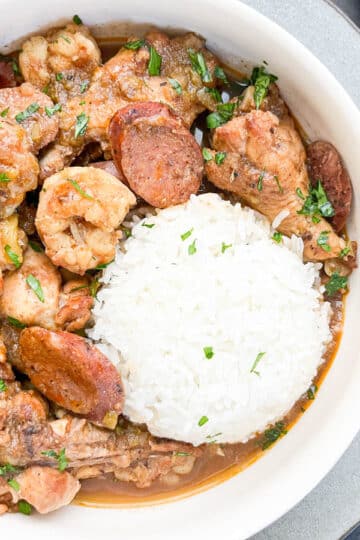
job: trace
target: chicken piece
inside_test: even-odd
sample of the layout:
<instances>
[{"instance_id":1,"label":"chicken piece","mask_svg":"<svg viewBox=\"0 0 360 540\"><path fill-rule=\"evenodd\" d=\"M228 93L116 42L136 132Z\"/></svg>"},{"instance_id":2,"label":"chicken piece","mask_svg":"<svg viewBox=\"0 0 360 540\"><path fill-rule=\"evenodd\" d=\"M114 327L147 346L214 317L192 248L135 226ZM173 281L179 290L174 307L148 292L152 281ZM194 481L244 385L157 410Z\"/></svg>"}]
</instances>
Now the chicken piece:
<instances>
[{"instance_id":1,"label":"chicken piece","mask_svg":"<svg viewBox=\"0 0 360 540\"><path fill-rule=\"evenodd\" d=\"M80 101L78 97L68 101L60 114L60 130L56 141L46 152L41 160L41 178L45 178L69 164L83 149L86 144L96 141L100 144L107 160L110 156L108 129L110 121L116 112L130 102L139 101L149 101L165 103L181 117L188 128L198 114L204 110L202 99L204 83L198 72L193 68L189 55L189 48L205 60L211 80L209 84L214 85L216 81L213 74L216 63L214 56L204 48L204 40L192 33L173 39L157 31L146 35L146 44L135 51L123 46L116 55L95 71L88 90ZM151 45L162 58L160 75L150 76L148 70ZM85 127L81 130L75 128L80 125ZM138 38L129 38L130 43Z\"/></svg>"},{"instance_id":2,"label":"chicken piece","mask_svg":"<svg viewBox=\"0 0 360 540\"><path fill-rule=\"evenodd\" d=\"M73 499L81 487L80 482L71 475L65 471L61 472L52 468L48 467L33 466L16 476L15 478L20 488L18 493L18 497L27 501L41 514L49 513L69 504Z\"/></svg>"},{"instance_id":3,"label":"chicken piece","mask_svg":"<svg viewBox=\"0 0 360 540\"><path fill-rule=\"evenodd\" d=\"M7 109L6 118L14 120L24 128L32 145L31 150L36 153L55 139L59 126L59 122L58 115L53 110L53 102L49 97L29 83L24 83L20 87L0 89L0 111Z\"/></svg>"},{"instance_id":4,"label":"chicken piece","mask_svg":"<svg viewBox=\"0 0 360 540\"><path fill-rule=\"evenodd\" d=\"M314 223L311 216L300 213L309 189L309 181L305 164L306 156L302 142L295 128L287 123L282 123L272 112L253 111L234 118L216 129L213 135L213 146L215 150L228 153L221 164L215 163L215 152L211 152L213 159L207 161L205 170L209 180L219 188L236 194L247 204L267 216L271 222L285 210L284 216L277 229L288 236L294 234L302 237L304 242L304 259L324 261L338 256L347 243L333 231L330 224L322 218L318 218L318 222Z\"/></svg>"},{"instance_id":5,"label":"chicken piece","mask_svg":"<svg viewBox=\"0 0 360 540\"><path fill-rule=\"evenodd\" d=\"M0 270L13 270L21 265L23 261L23 251L27 245L27 237L23 230L18 227L18 216L14 214L9 217L0 221Z\"/></svg>"},{"instance_id":6,"label":"chicken piece","mask_svg":"<svg viewBox=\"0 0 360 540\"><path fill-rule=\"evenodd\" d=\"M84 279L72 280L66 283L60 296L59 306L59 310L56 315L55 320L56 325L60 328L70 332L84 328L90 319L91 317L91 309L94 303L94 299L90 293L90 284L87 278Z\"/></svg>"},{"instance_id":7,"label":"chicken piece","mask_svg":"<svg viewBox=\"0 0 360 540\"><path fill-rule=\"evenodd\" d=\"M4 277L3 294L0 298L0 317L13 317L23 324L30 325L40 325L46 328L54 328L54 319L58 309L61 284L61 278L59 273L45 254L37 252L29 247L24 254L24 260L22 266L17 270L8 274Z\"/></svg>"},{"instance_id":8,"label":"chicken piece","mask_svg":"<svg viewBox=\"0 0 360 540\"><path fill-rule=\"evenodd\" d=\"M16 208L23 200L27 191L33 190L37 187L38 181L39 168L37 160L31 151L31 147L24 129L19 125L5 119L1 119L0 126L0 219L10 216Z\"/></svg>"},{"instance_id":9,"label":"chicken piece","mask_svg":"<svg viewBox=\"0 0 360 540\"><path fill-rule=\"evenodd\" d=\"M36 217L36 225L39 235L45 246L47 254L54 264L61 266L75 273L83 275L86 270L95 268L99 265L110 262L115 257L115 246L122 232L115 230L121 223L131 207L135 205L136 199L130 190L117 179L103 170L91 167L69 167L45 180L41 195Z\"/></svg>"},{"instance_id":10,"label":"chicken piece","mask_svg":"<svg viewBox=\"0 0 360 540\"><path fill-rule=\"evenodd\" d=\"M70 98L84 93L89 83L94 71L101 63L101 54L98 46L87 27L83 25L69 24L63 28L52 30L45 36L33 36L24 43L19 58L20 67L25 81L30 82L40 90L45 91L56 102L63 104Z\"/></svg>"},{"instance_id":11,"label":"chicken piece","mask_svg":"<svg viewBox=\"0 0 360 540\"><path fill-rule=\"evenodd\" d=\"M121 378L114 366L95 346L91 345L82 337L66 332L52 332L39 327L31 327L23 330L20 337L20 350L22 369L28 376L33 384L49 399L58 405L113 430L117 423L117 419L123 408L124 396Z\"/></svg>"}]
</instances>

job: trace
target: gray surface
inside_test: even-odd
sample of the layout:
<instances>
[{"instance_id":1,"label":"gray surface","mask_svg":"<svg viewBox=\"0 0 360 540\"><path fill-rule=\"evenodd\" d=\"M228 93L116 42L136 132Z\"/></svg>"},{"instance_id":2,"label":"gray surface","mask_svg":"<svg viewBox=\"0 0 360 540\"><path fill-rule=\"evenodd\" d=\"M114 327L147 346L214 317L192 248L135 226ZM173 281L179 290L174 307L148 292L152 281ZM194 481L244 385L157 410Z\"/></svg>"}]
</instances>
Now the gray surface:
<instances>
[{"instance_id":1,"label":"gray surface","mask_svg":"<svg viewBox=\"0 0 360 540\"><path fill-rule=\"evenodd\" d=\"M241 0L245 3L257 9L286 29L309 48L333 73L346 89L356 103L360 106L360 35L357 29L352 25L324 0ZM269 527L251 538L251 540L337 540L360 519L360 434L335 467L327 476L308 496L286 515ZM360 0L337 0L337 4L356 20L360 20Z\"/></svg>"}]
</instances>

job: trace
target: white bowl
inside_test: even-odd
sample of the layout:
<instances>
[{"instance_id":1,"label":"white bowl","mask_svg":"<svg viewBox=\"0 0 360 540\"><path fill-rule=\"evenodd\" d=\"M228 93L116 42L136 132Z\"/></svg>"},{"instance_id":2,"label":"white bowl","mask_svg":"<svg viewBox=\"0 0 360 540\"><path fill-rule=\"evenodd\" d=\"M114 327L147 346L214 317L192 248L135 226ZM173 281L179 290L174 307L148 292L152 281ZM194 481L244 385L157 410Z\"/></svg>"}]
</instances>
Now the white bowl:
<instances>
[{"instance_id":1,"label":"white bowl","mask_svg":"<svg viewBox=\"0 0 360 540\"><path fill-rule=\"evenodd\" d=\"M348 298L344 334L337 357L312 406L290 432L270 451L248 469L216 487L195 496L164 505L127 509L97 509L72 506L48 516L6 516L1 519L2 536L58 540L73 538L89 540L103 538L174 540L183 538L240 540L250 536L275 520L303 498L325 475L340 457L360 428L359 401L360 377L360 334L358 327L360 288L360 275L358 271L351 277L351 292ZM304 47L280 27L245 5L234 0L130 0L105 0L93 2L82 0L64 0L50 4L44 0L1 0L1 46L27 34L69 19L77 12L86 24L97 25L120 21L153 23L162 27L183 28L197 32L206 37L210 48L236 67L242 58L254 63L268 60L271 71L279 75L279 85L289 105L309 135L331 141L342 154L351 176L356 194L360 191L360 114L344 90L324 66ZM351 238L359 241L360 214L356 195L349 230Z\"/></svg>"}]
</instances>

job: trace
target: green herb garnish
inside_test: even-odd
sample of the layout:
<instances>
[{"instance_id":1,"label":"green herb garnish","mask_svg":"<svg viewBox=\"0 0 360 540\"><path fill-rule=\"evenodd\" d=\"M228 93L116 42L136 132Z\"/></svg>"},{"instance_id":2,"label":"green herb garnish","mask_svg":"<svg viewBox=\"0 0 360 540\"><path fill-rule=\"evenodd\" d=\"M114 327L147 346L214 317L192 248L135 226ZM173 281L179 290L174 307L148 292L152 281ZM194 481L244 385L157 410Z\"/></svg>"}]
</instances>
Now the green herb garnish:
<instances>
[{"instance_id":1,"label":"green herb garnish","mask_svg":"<svg viewBox=\"0 0 360 540\"><path fill-rule=\"evenodd\" d=\"M317 385L313 384L312 384L307 391L307 396L308 400L314 400L315 398L315 393L316 393L318 389Z\"/></svg>"},{"instance_id":2,"label":"green herb garnish","mask_svg":"<svg viewBox=\"0 0 360 540\"><path fill-rule=\"evenodd\" d=\"M254 94L254 98L256 109L258 109L266 96L267 96L269 87L271 83L277 81L277 76L270 74L266 70L264 66L254 68L251 77L251 83L255 86Z\"/></svg>"},{"instance_id":3,"label":"green herb garnish","mask_svg":"<svg viewBox=\"0 0 360 540\"><path fill-rule=\"evenodd\" d=\"M344 258L345 257L350 253L351 249L348 245L347 247L343 248L340 253L339 256L340 258Z\"/></svg>"},{"instance_id":4,"label":"green herb garnish","mask_svg":"<svg viewBox=\"0 0 360 540\"><path fill-rule=\"evenodd\" d=\"M226 157L227 153L225 152L216 152L215 157L215 162L217 165L221 165L224 161Z\"/></svg>"},{"instance_id":5,"label":"green herb garnish","mask_svg":"<svg viewBox=\"0 0 360 540\"><path fill-rule=\"evenodd\" d=\"M275 231L272 237L272 238L275 242L280 243L282 239L282 235L283 236L281 232Z\"/></svg>"},{"instance_id":6,"label":"green herb garnish","mask_svg":"<svg viewBox=\"0 0 360 540\"><path fill-rule=\"evenodd\" d=\"M48 95L49 95L50 83L49 83L43 87L41 91L45 94Z\"/></svg>"},{"instance_id":7,"label":"green herb garnish","mask_svg":"<svg viewBox=\"0 0 360 540\"><path fill-rule=\"evenodd\" d=\"M30 247L34 250L33 251L40 253L45 251L44 250L43 246L39 243L31 240L29 243Z\"/></svg>"},{"instance_id":8,"label":"green herb garnish","mask_svg":"<svg viewBox=\"0 0 360 540\"><path fill-rule=\"evenodd\" d=\"M228 80L224 71L220 66L216 66L214 70L214 75L217 79L221 80L224 84L228 84Z\"/></svg>"},{"instance_id":9,"label":"green herb garnish","mask_svg":"<svg viewBox=\"0 0 360 540\"><path fill-rule=\"evenodd\" d=\"M20 489L20 486L18 482L14 479L11 479L7 481L8 485L14 489L17 493Z\"/></svg>"},{"instance_id":10,"label":"green herb garnish","mask_svg":"<svg viewBox=\"0 0 360 540\"><path fill-rule=\"evenodd\" d=\"M266 353L264 352L259 352L251 368L250 373L254 373L259 376L260 374L256 369L257 366L260 361Z\"/></svg>"},{"instance_id":11,"label":"green herb garnish","mask_svg":"<svg viewBox=\"0 0 360 540\"><path fill-rule=\"evenodd\" d=\"M57 103L59 104L54 105L54 107L45 107L45 111L48 117L52 117L55 113L61 111L62 109L62 108L61 104Z\"/></svg>"},{"instance_id":12,"label":"green herb garnish","mask_svg":"<svg viewBox=\"0 0 360 540\"><path fill-rule=\"evenodd\" d=\"M208 418L207 416L203 416L199 419L198 423L198 427L199 425L200 427L207 423L209 419Z\"/></svg>"},{"instance_id":13,"label":"green herb garnish","mask_svg":"<svg viewBox=\"0 0 360 540\"><path fill-rule=\"evenodd\" d=\"M31 274L29 274L26 279L26 281L28 285L33 291L41 302L44 303L45 299L44 298L44 294L41 285L39 281L36 277Z\"/></svg>"},{"instance_id":14,"label":"green herb garnish","mask_svg":"<svg viewBox=\"0 0 360 540\"><path fill-rule=\"evenodd\" d=\"M99 280L95 279L93 280L92 280L89 286L89 290L90 294L93 298L96 298L96 295L98 290L100 286Z\"/></svg>"},{"instance_id":15,"label":"green herb garnish","mask_svg":"<svg viewBox=\"0 0 360 540\"><path fill-rule=\"evenodd\" d=\"M121 231L124 233L126 239L132 236L132 234L131 229L128 228L124 226L120 226Z\"/></svg>"},{"instance_id":16,"label":"green herb garnish","mask_svg":"<svg viewBox=\"0 0 360 540\"><path fill-rule=\"evenodd\" d=\"M330 280L325 284L325 288L327 295L331 297L332 296L338 291L342 289L347 289L348 279L346 276L340 276L338 272L334 272L330 278Z\"/></svg>"},{"instance_id":17,"label":"green herb garnish","mask_svg":"<svg viewBox=\"0 0 360 540\"><path fill-rule=\"evenodd\" d=\"M80 136L84 136L84 135L86 131L89 119L89 116L86 115L85 112L81 112L76 118L75 131L75 138L79 137Z\"/></svg>"},{"instance_id":18,"label":"green herb garnish","mask_svg":"<svg viewBox=\"0 0 360 540\"><path fill-rule=\"evenodd\" d=\"M174 456L183 457L192 455L192 454L187 452L183 452L179 451L180 452L176 452L175 451Z\"/></svg>"},{"instance_id":19,"label":"green herb garnish","mask_svg":"<svg viewBox=\"0 0 360 540\"><path fill-rule=\"evenodd\" d=\"M319 215L328 218L333 217L335 213L334 209L331 203L328 199L325 191L320 181L319 180L316 187L310 189L309 195L305 199L302 209L296 213L311 216L316 218L315 224L320 221Z\"/></svg>"},{"instance_id":20,"label":"green herb garnish","mask_svg":"<svg viewBox=\"0 0 360 540\"><path fill-rule=\"evenodd\" d=\"M222 241L221 252L224 253L225 253L226 250L232 247L232 244L226 244L223 242Z\"/></svg>"},{"instance_id":21,"label":"green herb garnish","mask_svg":"<svg viewBox=\"0 0 360 540\"><path fill-rule=\"evenodd\" d=\"M59 453L58 453L53 450L49 450L41 452L42 455L56 459L58 463L58 470L61 472L65 471L67 467L68 463L68 461L65 455L65 448L61 449Z\"/></svg>"},{"instance_id":22,"label":"green herb garnish","mask_svg":"<svg viewBox=\"0 0 360 540\"><path fill-rule=\"evenodd\" d=\"M305 196L304 195L299 187L297 187L296 190L295 189L297 195L303 200L305 200Z\"/></svg>"},{"instance_id":23,"label":"green herb garnish","mask_svg":"<svg viewBox=\"0 0 360 540\"><path fill-rule=\"evenodd\" d=\"M0 476L5 476L9 474L15 474L19 472L19 468L14 466L10 464L7 464L0 466Z\"/></svg>"},{"instance_id":24,"label":"green herb garnish","mask_svg":"<svg viewBox=\"0 0 360 540\"><path fill-rule=\"evenodd\" d=\"M193 49L188 49L188 53L191 63L193 70L198 73L201 78L203 82L208 83L212 81L212 78L207 66L206 62L202 53Z\"/></svg>"},{"instance_id":25,"label":"green herb garnish","mask_svg":"<svg viewBox=\"0 0 360 540\"><path fill-rule=\"evenodd\" d=\"M142 225L142 226L150 229L154 227L155 225L155 223L147 223L143 222Z\"/></svg>"},{"instance_id":26,"label":"green herb garnish","mask_svg":"<svg viewBox=\"0 0 360 540\"><path fill-rule=\"evenodd\" d=\"M205 88L206 93L208 93L213 97L216 102L221 103L223 101L220 93L218 89L216 88Z\"/></svg>"},{"instance_id":27,"label":"green herb garnish","mask_svg":"<svg viewBox=\"0 0 360 540\"><path fill-rule=\"evenodd\" d=\"M59 73L56 73L55 77L56 81L61 82L59 81L63 80L63 76L64 77L62 73L61 72L57 72Z\"/></svg>"},{"instance_id":28,"label":"green herb garnish","mask_svg":"<svg viewBox=\"0 0 360 540\"><path fill-rule=\"evenodd\" d=\"M129 42L128 42L123 45L124 48L131 50L137 50L142 47L145 43L145 41L143 40L137 40Z\"/></svg>"},{"instance_id":29,"label":"green herb garnish","mask_svg":"<svg viewBox=\"0 0 360 540\"><path fill-rule=\"evenodd\" d=\"M206 162L211 161L212 159L212 155L211 151L207 148L203 148L202 150L202 154L205 161Z\"/></svg>"},{"instance_id":30,"label":"green herb garnish","mask_svg":"<svg viewBox=\"0 0 360 540\"><path fill-rule=\"evenodd\" d=\"M153 46L150 46L149 49L150 55L148 67L148 72L150 76L156 76L160 75L161 68L162 58Z\"/></svg>"},{"instance_id":31,"label":"green herb garnish","mask_svg":"<svg viewBox=\"0 0 360 540\"><path fill-rule=\"evenodd\" d=\"M193 228L191 228L191 229L187 231L181 235L181 240L184 241L192 234L193 230Z\"/></svg>"},{"instance_id":32,"label":"green herb garnish","mask_svg":"<svg viewBox=\"0 0 360 540\"><path fill-rule=\"evenodd\" d=\"M207 346L203 348L203 351L206 358L209 359L213 358L214 354L213 349L213 347L209 346Z\"/></svg>"},{"instance_id":33,"label":"green herb garnish","mask_svg":"<svg viewBox=\"0 0 360 540\"><path fill-rule=\"evenodd\" d=\"M284 192L284 190L280 183L277 175L275 175L274 178L277 184L279 192L282 193Z\"/></svg>"},{"instance_id":34,"label":"green herb garnish","mask_svg":"<svg viewBox=\"0 0 360 540\"><path fill-rule=\"evenodd\" d=\"M9 111L9 107L7 107L7 108L3 110L0 114L0 116L4 118L5 117L6 117Z\"/></svg>"},{"instance_id":35,"label":"green herb garnish","mask_svg":"<svg viewBox=\"0 0 360 540\"><path fill-rule=\"evenodd\" d=\"M263 172L258 178L257 186L257 190L260 192L261 192L263 188L263 184L264 174Z\"/></svg>"},{"instance_id":36,"label":"green herb garnish","mask_svg":"<svg viewBox=\"0 0 360 540\"><path fill-rule=\"evenodd\" d=\"M195 247L196 240L196 238L188 247L188 254L191 255L195 254L197 250L196 245Z\"/></svg>"},{"instance_id":37,"label":"green herb garnish","mask_svg":"<svg viewBox=\"0 0 360 540\"><path fill-rule=\"evenodd\" d=\"M67 179L70 184L74 187L79 194L85 198L90 200L94 200L94 197L84 191L76 181L72 179Z\"/></svg>"},{"instance_id":38,"label":"green herb garnish","mask_svg":"<svg viewBox=\"0 0 360 540\"><path fill-rule=\"evenodd\" d=\"M0 379L0 393L6 391L7 387L7 386L4 380L2 379ZM1 467L0 470L1 471ZM1 472L0 473L1 476Z\"/></svg>"},{"instance_id":39,"label":"green herb garnish","mask_svg":"<svg viewBox=\"0 0 360 540\"><path fill-rule=\"evenodd\" d=\"M32 507L28 502L24 500L20 500L18 503L18 511L25 515L30 515L32 512Z\"/></svg>"},{"instance_id":40,"label":"green herb garnish","mask_svg":"<svg viewBox=\"0 0 360 540\"><path fill-rule=\"evenodd\" d=\"M7 316L7 320L9 324L16 328L21 329L23 329L27 327L28 326L17 319L10 316Z\"/></svg>"},{"instance_id":41,"label":"green herb garnish","mask_svg":"<svg viewBox=\"0 0 360 540\"><path fill-rule=\"evenodd\" d=\"M82 82L80 86L80 93L82 94L86 91L88 87L90 82L89 80L86 80Z\"/></svg>"},{"instance_id":42,"label":"green herb garnish","mask_svg":"<svg viewBox=\"0 0 360 540\"><path fill-rule=\"evenodd\" d=\"M273 427L266 430L265 430L264 434L264 438L261 444L262 450L265 450L274 444L279 438L287 433L287 431L285 428L285 424L282 422L276 422L274 426Z\"/></svg>"},{"instance_id":43,"label":"green herb garnish","mask_svg":"<svg viewBox=\"0 0 360 540\"><path fill-rule=\"evenodd\" d=\"M38 103L32 103L32 104L28 106L25 110L19 113L15 116L15 120L19 123L23 122L24 121L30 117L39 110L40 107Z\"/></svg>"},{"instance_id":44,"label":"green herb garnish","mask_svg":"<svg viewBox=\"0 0 360 540\"><path fill-rule=\"evenodd\" d=\"M21 264L19 257L11 248L9 245L5 245L5 247L4 249L8 258L9 258L14 265L16 269L20 268Z\"/></svg>"},{"instance_id":45,"label":"green herb garnish","mask_svg":"<svg viewBox=\"0 0 360 540\"><path fill-rule=\"evenodd\" d=\"M173 89L175 90L178 95L181 95L182 93L182 88L180 84L176 79L172 78L168 78L168 80Z\"/></svg>"},{"instance_id":46,"label":"green herb garnish","mask_svg":"<svg viewBox=\"0 0 360 540\"><path fill-rule=\"evenodd\" d=\"M80 17L76 14L72 17L74 18L72 19L75 24L77 25L81 25L82 23L82 21Z\"/></svg>"},{"instance_id":47,"label":"green herb garnish","mask_svg":"<svg viewBox=\"0 0 360 540\"><path fill-rule=\"evenodd\" d=\"M206 119L206 124L209 129L213 129L225 123L231 119L233 115L235 107L235 103L226 103L217 105L217 111L209 114Z\"/></svg>"},{"instance_id":48,"label":"green herb garnish","mask_svg":"<svg viewBox=\"0 0 360 540\"><path fill-rule=\"evenodd\" d=\"M324 251L329 252L331 251L331 248L329 244L328 243L328 236L330 231L322 231L319 236L317 240L317 243Z\"/></svg>"},{"instance_id":49,"label":"green herb garnish","mask_svg":"<svg viewBox=\"0 0 360 540\"><path fill-rule=\"evenodd\" d=\"M106 263L100 264L95 267L95 270L102 270L106 268L113 262L114 262L114 259Z\"/></svg>"},{"instance_id":50,"label":"green herb garnish","mask_svg":"<svg viewBox=\"0 0 360 540\"><path fill-rule=\"evenodd\" d=\"M8 177L7 173L3 172L1 172L0 175L0 183L8 183L12 180Z\"/></svg>"},{"instance_id":51,"label":"green herb garnish","mask_svg":"<svg viewBox=\"0 0 360 540\"><path fill-rule=\"evenodd\" d=\"M59 36L66 42L70 44L71 43L71 39L69 37L62 35Z\"/></svg>"}]
</instances>

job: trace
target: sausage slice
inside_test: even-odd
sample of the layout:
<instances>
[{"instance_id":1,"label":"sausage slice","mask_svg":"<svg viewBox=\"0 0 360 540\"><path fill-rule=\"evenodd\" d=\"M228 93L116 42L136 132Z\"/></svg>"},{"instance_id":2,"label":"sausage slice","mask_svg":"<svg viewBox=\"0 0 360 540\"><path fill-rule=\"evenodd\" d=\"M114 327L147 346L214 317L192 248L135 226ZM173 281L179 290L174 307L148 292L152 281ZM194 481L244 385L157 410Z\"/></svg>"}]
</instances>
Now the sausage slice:
<instances>
[{"instance_id":1,"label":"sausage slice","mask_svg":"<svg viewBox=\"0 0 360 540\"><path fill-rule=\"evenodd\" d=\"M31 327L23 330L20 336L20 349L22 364L22 369L29 377L34 386L50 400L61 406L90 420L108 427L114 428L123 406L124 395L121 377L111 362L94 346L89 344L83 337L67 332L53 332L40 327Z\"/></svg>"},{"instance_id":2,"label":"sausage slice","mask_svg":"<svg viewBox=\"0 0 360 540\"><path fill-rule=\"evenodd\" d=\"M182 203L188 200L191 194L196 193L199 189L203 173L203 161L201 151L193 136L184 125L181 119L174 114L166 105L160 103L146 102L139 102L127 106L121 109L115 114L110 123L109 134L114 161L121 174L125 177L131 189L148 203L159 208L163 208Z\"/></svg>"},{"instance_id":3,"label":"sausage slice","mask_svg":"<svg viewBox=\"0 0 360 540\"><path fill-rule=\"evenodd\" d=\"M335 212L334 218L329 218L336 232L340 232L344 228L346 221L351 209L352 193L351 180L338 152L332 144L324 141L316 141L308 146L307 151L309 172L312 184L316 185L318 180L320 180L333 207Z\"/></svg>"},{"instance_id":4,"label":"sausage slice","mask_svg":"<svg viewBox=\"0 0 360 540\"><path fill-rule=\"evenodd\" d=\"M10 63L4 61L0 61L0 89L5 88L15 87L16 85L16 81L14 73Z\"/></svg>"}]
</instances>

